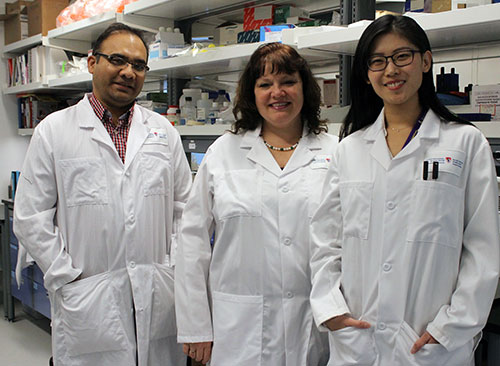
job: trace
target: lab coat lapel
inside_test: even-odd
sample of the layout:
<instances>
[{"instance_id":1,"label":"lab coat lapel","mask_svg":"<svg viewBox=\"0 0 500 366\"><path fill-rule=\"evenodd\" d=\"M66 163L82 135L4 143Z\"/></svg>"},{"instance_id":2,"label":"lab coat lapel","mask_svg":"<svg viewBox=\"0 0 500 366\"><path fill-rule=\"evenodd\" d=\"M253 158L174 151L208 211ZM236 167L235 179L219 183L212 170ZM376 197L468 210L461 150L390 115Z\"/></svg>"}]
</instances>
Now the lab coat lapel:
<instances>
[{"instance_id":1,"label":"lab coat lapel","mask_svg":"<svg viewBox=\"0 0 500 366\"><path fill-rule=\"evenodd\" d=\"M85 129L92 129L91 138L100 144L104 144L105 145L116 153L116 150L113 142L102 122L97 117L88 100L87 95L77 104L78 111L78 115L81 116L79 123L80 128Z\"/></svg>"},{"instance_id":2,"label":"lab coat lapel","mask_svg":"<svg viewBox=\"0 0 500 366\"><path fill-rule=\"evenodd\" d=\"M287 174L292 172L310 163L314 158L316 154L315 151L321 149L318 137L313 133L309 133L307 128L308 127L304 126L302 137L296 149L292 155L285 168L283 173Z\"/></svg>"},{"instance_id":3,"label":"lab coat lapel","mask_svg":"<svg viewBox=\"0 0 500 366\"><path fill-rule=\"evenodd\" d=\"M135 106L128 137L125 161L125 171L130 166L134 158L144 143L148 135L149 130L145 124L144 117L140 109L136 106Z\"/></svg>"},{"instance_id":4,"label":"lab coat lapel","mask_svg":"<svg viewBox=\"0 0 500 366\"><path fill-rule=\"evenodd\" d=\"M372 125L367 127L364 134L364 138L366 142L372 144L370 151L371 156L386 170L389 168L391 161L391 155L389 149L387 145L385 134L383 126L384 120L384 115L382 110L377 119Z\"/></svg>"},{"instance_id":5,"label":"lab coat lapel","mask_svg":"<svg viewBox=\"0 0 500 366\"><path fill-rule=\"evenodd\" d=\"M440 119L433 111L429 109L416 136L412 140L405 148L398 153L394 159L401 159L406 157L414 153L420 148L422 144L422 140L433 139L438 139L440 130Z\"/></svg>"},{"instance_id":6,"label":"lab coat lapel","mask_svg":"<svg viewBox=\"0 0 500 366\"><path fill-rule=\"evenodd\" d=\"M247 157L250 160L260 165L273 174L277 176L281 176L282 172L272 155L268 150L263 141L260 137L261 125L254 130L245 132L241 143L240 148L249 150Z\"/></svg>"}]
</instances>

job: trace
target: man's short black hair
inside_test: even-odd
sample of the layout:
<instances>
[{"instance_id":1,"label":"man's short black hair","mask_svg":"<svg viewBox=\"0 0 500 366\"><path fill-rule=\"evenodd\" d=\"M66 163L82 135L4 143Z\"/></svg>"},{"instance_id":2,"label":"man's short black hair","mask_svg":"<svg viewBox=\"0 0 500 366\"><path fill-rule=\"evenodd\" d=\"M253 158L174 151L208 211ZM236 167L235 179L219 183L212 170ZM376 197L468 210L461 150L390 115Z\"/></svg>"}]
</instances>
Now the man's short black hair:
<instances>
[{"instance_id":1,"label":"man's short black hair","mask_svg":"<svg viewBox=\"0 0 500 366\"><path fill-rule=\"evenodd\" d=\"M94 43L92 51L94 55L98 52L100 52L100 48L103 42L113 34L118 33L130 33L135 35L140 38L146 50L147 55L146 60L147 61L149 54L149 50L142 31L138 29L130 27L122 23L117 22L110 25L102 32Z\"/></svg>"}]
</instances>

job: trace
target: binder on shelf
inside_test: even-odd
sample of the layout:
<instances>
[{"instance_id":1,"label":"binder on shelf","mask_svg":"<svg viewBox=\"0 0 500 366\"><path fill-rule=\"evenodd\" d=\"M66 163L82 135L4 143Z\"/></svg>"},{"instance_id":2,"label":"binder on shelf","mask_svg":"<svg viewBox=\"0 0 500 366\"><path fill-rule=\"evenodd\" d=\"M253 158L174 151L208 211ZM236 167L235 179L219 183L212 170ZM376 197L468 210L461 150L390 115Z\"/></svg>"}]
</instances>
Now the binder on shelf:
<instances>
[{"instance_id":1,"label":"binder on shelf","mask_svg":"<svg viewBox=\"0 0 500 366\"><path fill-rule=\"evenodd\" d=\"M41 82L48 76L58 77L60 72L60 63L63 61L69 61L64 50L41 45L30 49L23 54L9 59L7 61L8 81L8 87L13 87L37 82Z\"/></svg>"},{"instance_id":2,"label":"binder on shelf","mask_svg":"<svg viewBox=\"0 0 500 366\"><path fill-rule=\"evenodd\" d=\"M49 114L64 107L59 100L49 95L21 94L18 97L18 128L35 128L41 120L42 120Z\"/></svg>"}]
</instances>

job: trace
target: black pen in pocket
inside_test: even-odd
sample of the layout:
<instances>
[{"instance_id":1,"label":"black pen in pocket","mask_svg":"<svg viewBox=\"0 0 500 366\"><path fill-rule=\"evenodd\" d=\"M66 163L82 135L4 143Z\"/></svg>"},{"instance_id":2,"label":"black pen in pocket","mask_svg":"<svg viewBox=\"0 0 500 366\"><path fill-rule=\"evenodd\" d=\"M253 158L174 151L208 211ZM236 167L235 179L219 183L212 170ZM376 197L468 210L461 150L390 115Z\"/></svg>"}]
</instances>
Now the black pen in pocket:
<instances>
[{"instance_id":1,"label":"black pen in pocket","mask_svg":"<svg viewBox=\"0 0 500 366\"><path fill-rule=\"evenodd\" d=\"M438 178L439 167L439 163L438 161L434 161L433 163L432 178L433 180L437 180Z\"/></svg>"},{"instance_id":2,"label":"black pen in pocket","mask_svg":"<svg viewBox=\"0 0 500 366\"><path fill-rule=\"evenodd\" d=\"M429 163L426 159L423 163L423 180L427 180L428 178L428 173Z\"/></svg>"}]
</instances>

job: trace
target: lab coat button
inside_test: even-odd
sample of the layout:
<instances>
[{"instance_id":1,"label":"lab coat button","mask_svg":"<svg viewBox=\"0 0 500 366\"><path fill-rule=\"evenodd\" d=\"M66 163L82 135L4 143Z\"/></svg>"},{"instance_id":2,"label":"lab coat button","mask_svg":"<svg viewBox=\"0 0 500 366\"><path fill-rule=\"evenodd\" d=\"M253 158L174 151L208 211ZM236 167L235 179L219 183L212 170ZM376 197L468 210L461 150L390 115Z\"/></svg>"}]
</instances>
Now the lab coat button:
<instances>
[{"instance_id":1,"label":"lab coat button","mask_svg":"<svg viewBox=\"0 0 500 366\"><path fill-rule=\"evenodd\" d=\"M128 170L126 173L125 171L125 176L128 177L130 177L130 173Z\"/></svg>"},{"instance_id":2,"label":"lab coat button","mask_svg":"<svg viewBox=\"0 0 500 366\"><path fill-rule=\"evenodd\" d=\"M388 263L384 263L383 266L383 270L386 272L390 271L392 269L392 265Z\"/></svg>"},{"instance_id":3,"label":"lab coat button","mask_svg":"<svg viewBox=\"0 0 500 366\"><path fill-rule=\"evenodd\" d=\"M386 206L389 210L393 210L396 206L394 202L390 201L388 201Z\"/></svg>"},{"instance_id":4,"label":"lab coat button","mask_svg":"<svg viewBox=\"0 0 500 366\"><path fill-rule=\"evenodd\" d=\"M282 189L282 192L285 193L289 192L289 187L288 186L284 186Z\"/></svg>"},{"instance_id":5,"label":"lab coat button","mask_svg":"<svg viewBox=\"0 0 500 366\"><path fill-rule=\"evenodd\" d=\"M285 238L283 242L284 245L289 246L291 243L291 239L289 238Z\"/></svg>"},{"instance_id":6,"label":"lab coat button","mask_svg":"<svg viewBox=\"0 0 500 366\"><path fill-rule=\"evenodd\" d=\"M385 330L386 328L386 324L384 323L378 323L378 326L377 326L379 330Z\"/></svg>"},{"instance_id":7,"label":"lab coat button","mask_svg":"<svg viewBox=\"0 0 500 366\"><path fill-rule=\"evenodd\" d=\"M293 298L294 296L295 295L291 292L287 292L286 295L288 298Z\"/></svg>"},{"instance_id":8,"label":"lab coat button","mask_svg":"<svg viewBox=\"0 0 500 366\"><path fill-rule=\"evenodd\" d=\"M136 265L134 261L131 261L129 265L130 265L130 268L135 268L135 264Z\"/></svg>"},{"instance_id":9,"label":"lab coat button","mask_svg":"<svg viewBox=\"0 0 500 366\"><path fill-rule=\"evenodd\" d=\"M132 213L129 217L129 220L131 224L133 224L135 220L135 217Z\"/></svg>"}]
</instances>

